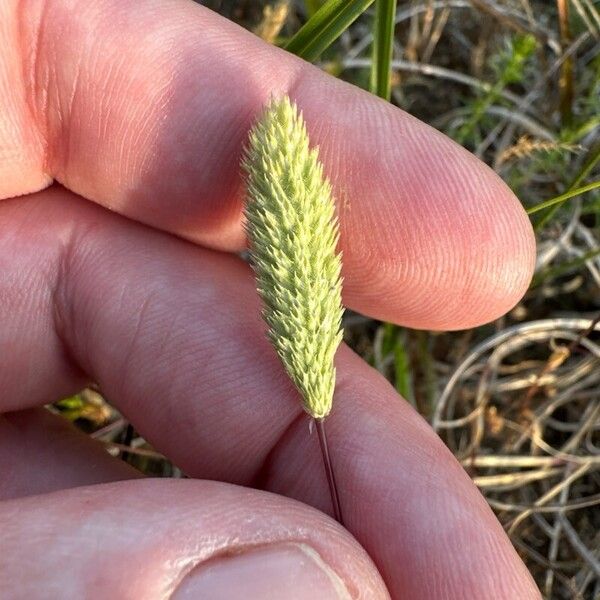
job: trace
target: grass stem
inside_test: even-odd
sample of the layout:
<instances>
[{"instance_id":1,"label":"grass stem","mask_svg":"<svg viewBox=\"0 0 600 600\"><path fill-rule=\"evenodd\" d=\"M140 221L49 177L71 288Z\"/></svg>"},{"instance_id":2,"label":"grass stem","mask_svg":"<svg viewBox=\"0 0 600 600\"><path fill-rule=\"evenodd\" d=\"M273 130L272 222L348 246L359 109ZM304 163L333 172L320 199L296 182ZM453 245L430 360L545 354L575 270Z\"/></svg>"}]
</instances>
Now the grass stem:
<instances>
[{"instance_id":1,"label":"grass stem","mask_svg":"<svg viewBox=\"0 0 600 600\"><path fill-rule=\"evenodd\" d=\"M334 517L340 524L344 525L342 514L341 506L333 467L329 450L326 433L325 423L325 419L314 419L325 470L333 507Z\"/></svg>"}]
</instances>

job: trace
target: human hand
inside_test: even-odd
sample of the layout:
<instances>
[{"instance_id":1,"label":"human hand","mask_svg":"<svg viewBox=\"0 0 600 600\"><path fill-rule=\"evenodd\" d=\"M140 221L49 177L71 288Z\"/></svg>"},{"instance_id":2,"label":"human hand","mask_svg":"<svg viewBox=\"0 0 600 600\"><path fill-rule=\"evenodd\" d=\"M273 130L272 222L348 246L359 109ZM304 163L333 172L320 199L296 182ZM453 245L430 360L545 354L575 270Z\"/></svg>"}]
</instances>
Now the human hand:
<instances>
[{"instance_id":1,"label":"human hand","mask_svg":"<svg viewBox=\"0 0 600 600\"><path fill-rule=\"evenodd\" d=\"M390 596L409 599L527 599L540 597L530 577L480 493L440 440L380 375L344 346L337 355L338 384L328 432L346 526L355 539L322 513L330 511L329 493L318 449L298 399L265 337L252 272L231 251L244 247L239 159L249 127L271 94L288 93L303 111L339 203L346 305L365 314L413 327L440 329L471 327L499 316L516 302L529 284L534 257L534 236L519 203L494 173L445 137L388 104L328 76L192 2L165 0L79 2L75 0L6 0L0 7L3 50L0 59L0 275L0 411L0 497L0 597L5 598L169 598L316 598L343 597L382 598ZM39 406L80 389L92 380L146 438L194 480L147 480Z\"/></svg>"}]
</instances>

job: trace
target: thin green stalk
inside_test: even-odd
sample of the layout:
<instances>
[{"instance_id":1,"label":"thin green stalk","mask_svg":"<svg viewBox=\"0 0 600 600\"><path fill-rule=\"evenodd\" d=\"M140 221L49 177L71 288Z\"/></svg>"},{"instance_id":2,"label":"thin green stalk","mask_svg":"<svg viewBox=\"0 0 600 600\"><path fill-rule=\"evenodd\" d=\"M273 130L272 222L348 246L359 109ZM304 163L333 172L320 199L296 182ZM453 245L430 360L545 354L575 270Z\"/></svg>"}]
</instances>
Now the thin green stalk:
<instances>
[{"instance_id":1,"label":"thin green stalk","mask_svg":"<svg viewBox=\"0 0 600 600\"><path fill-rule=\"evenodd\" d=\"M578 187L581 183L592 171L600 161L600 142L598 142L588 150L588 155L584 161L580 170L567 188L567 192ZM554 205L548 211L535 225L535 229L538 231L543 228L546 223L550 221L566 200L566 199Z\"/></svg>"},{"instance_id":2,"label":"thin green stalk","mask_svg":"<svg viewBox=\"0 0 600 600\"><path fill-rule=\"evenodd\" d=\"M600 187L600 181L595 181L584 186L571 190L560 195L540 203L526 210L527 214L533 214L545 209L562 203L571 198Z\"/></svg>"},{"instance_id":3,"label":"thin green stalk","mask_svg":"<svg viewBox=\"0 0 600 600\"><path fill-rule=\"evenodd\" d=\"M574 98L574 60L571 54L562 64L560 69L559 84L559 92L560 96L559 105L561 116L563 126L570 126L573 115L572 110ZM561 45L563 51L570 46L572 40L569 22L569 0L556 0L559 24L559 29Z\"/></svg>"},{"instance_id":4,"label":"thin green stalk","mask_svg":"<svg viewBox=\"0 0 600 600\"><path fill-rule=\"evenodd\" d=\"M410 357L408 351L408 334L407 330L398 330L394 348L394 364L395 386L400 395L411 404L415 406L412 376L410 366Z\"/></svg>"},{"instance_id":5,"label":"thin green stalk","mask_svg":"<svg viewBox=\"0 0 600 600\"><path fill-rule=\"evenodd\" d=\"M375 16L373 28L373 43L372 62L370 78L370 91L380 97L389 101L391 96L391 64L392 60L396 10L397 0L376 0L375 9Z\"/></svg>"},{"instance_id":6,"label":"thin green stalk","mask_svg":"<svg viewBox=\"0 0 600 600\"><path fill-rule=\"evenodd\" d=\"M431 340L430 332L419 330L415 332L417 340L417 356L424 381L424 398L418 407L419 412L427 418L433 414L437 393L437 386L435 370L430 346Z\"/></svg>"},{"instance_id":7,"label":"thin green stalk","mask_svg":"<svg viewBox=\"0 0 600 600\"><path fill-rule=\"evenodd\" d=\"M324 50L330 46L375 0L328 0L304 25L292 38L286 45L285 49L310 62L317 60Z\"/></svg>"},{"instance_id":8,"label":"thin green stalk","mask_svg":"<svg viewBox=\"0 0 600 600\"><path fill-rule=\"evenodd\" d=\"M394 377L395 386L400 395L406 400L414 406L415 406L412 376L410 371L411 363L409 351L409 343L408 330L399 327L391 323L383 323L379 331L375 343L375 347L378 343L377 339L382 331L383 334L380 340L380 350L375 349L375 354L380 355L376 360L376 366L380 372L385 372L385 364L390 355L393 357Z\"/></svg>"}]
</instances>

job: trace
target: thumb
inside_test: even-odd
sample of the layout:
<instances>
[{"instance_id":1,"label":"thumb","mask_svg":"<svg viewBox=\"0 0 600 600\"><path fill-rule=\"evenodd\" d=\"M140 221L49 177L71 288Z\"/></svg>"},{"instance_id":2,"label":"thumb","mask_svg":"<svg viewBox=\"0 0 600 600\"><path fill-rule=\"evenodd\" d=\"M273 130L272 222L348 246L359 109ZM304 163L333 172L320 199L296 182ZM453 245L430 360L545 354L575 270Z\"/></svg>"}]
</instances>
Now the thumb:
<instances>
[{"instance_id":1,"label":"thumb","mask_svg":"<svg viewBox=\"0 0 600 600\"><path fill-rule=\"evenodd\" d=\"M3 533L3 550L0 554L0 597L10 599L130 598L187 600L192 598L265 600L274 599L383 599L389 596L379 575L365 552L349 534L327 516L303 504L268 493L216 482L185 480L136 480L78 488L3 502L0 506L0 529Z\"/></svg>"}]
</instances>

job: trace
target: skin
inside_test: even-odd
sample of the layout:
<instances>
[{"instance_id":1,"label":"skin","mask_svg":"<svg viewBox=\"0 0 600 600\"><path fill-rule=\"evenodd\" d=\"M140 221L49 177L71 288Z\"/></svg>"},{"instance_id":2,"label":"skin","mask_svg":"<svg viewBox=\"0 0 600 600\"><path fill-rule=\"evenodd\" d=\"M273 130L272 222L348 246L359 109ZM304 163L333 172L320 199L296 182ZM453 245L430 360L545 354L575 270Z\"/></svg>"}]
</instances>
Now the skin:
<instances>
[{"instance_id":1,"label":"skin","mask_svg":"<svg viewBox=\"0 0 600 600\"><path fill-rule=\"evenodd\" d=\"M252 273L231 251L244 247L239 160L249 127L271 94L288 93L302 110L338 199L347 307L410 327L464 329L497 318L519 301L531 277L535 252L532 230L516 198L492 171L451 141L405 113L263 42L203 7L181 0L96 0L5 0L0 6L0 310L0 531L0 595L5 598L79 598L168 598L195 566L256 546L276 549L290 542L308 545L355 598L539 599L535 585L482 496L436 435L379 374L344 346L337 355L338 383L328 433L348 533L326 516L332 510L317 445L296 395L266 339ZM39 406L75 391L94 381L148 440L194 479L183 481L147 480Z\"/></svg>"}]
</instances>

